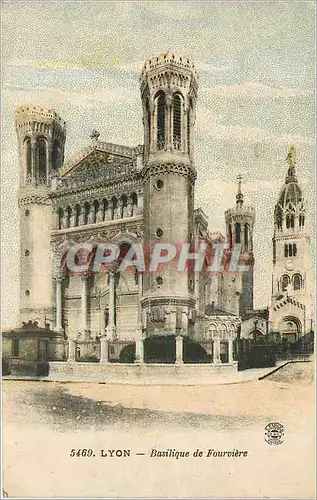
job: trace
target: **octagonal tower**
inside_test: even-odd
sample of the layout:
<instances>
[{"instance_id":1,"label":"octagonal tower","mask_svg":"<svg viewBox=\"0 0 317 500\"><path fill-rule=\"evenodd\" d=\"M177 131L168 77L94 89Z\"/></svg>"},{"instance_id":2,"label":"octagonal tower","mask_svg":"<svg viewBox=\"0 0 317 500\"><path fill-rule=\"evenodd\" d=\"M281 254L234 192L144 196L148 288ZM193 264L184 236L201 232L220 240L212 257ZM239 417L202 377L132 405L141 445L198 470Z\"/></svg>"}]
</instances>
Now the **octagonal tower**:
<instances>
[{"instance_id":1,"label":"octagonal tower","mask_svg":"<svg viewBox=\"0 0 317 500\"><path fill-rule=\"evenodd\" d=\"M167 243L179 247L183 244L193 243L194 227L194 187L196 175L193 159L193 133L196 109L197 91L197 75L193 64L186 57L168 52L146 61L140 77L143 112L144 136L144 242L146 250L152 250L156 243ZM176 260L144 275L143 298L142 303L147 335L186 334L193 328L194 292L193 272L187 269L179 271Z\"/></svg>"},{"instance_id":2,"label":"octagonal tower","mask_svg":"<svg viewBox=\"0 0 317 500\"><path fill-rule=\"evenodd\" d=\"M37 321L41 326L52 321L52 270L50 240L52 210L50 196L51 175L59 170L63 162L66 133L66 124L54 110L31 105L25 105L15 109L15 124L19 147L20 165L19 207L20 211L20 321Z\"/></svg>"}]
</instances>

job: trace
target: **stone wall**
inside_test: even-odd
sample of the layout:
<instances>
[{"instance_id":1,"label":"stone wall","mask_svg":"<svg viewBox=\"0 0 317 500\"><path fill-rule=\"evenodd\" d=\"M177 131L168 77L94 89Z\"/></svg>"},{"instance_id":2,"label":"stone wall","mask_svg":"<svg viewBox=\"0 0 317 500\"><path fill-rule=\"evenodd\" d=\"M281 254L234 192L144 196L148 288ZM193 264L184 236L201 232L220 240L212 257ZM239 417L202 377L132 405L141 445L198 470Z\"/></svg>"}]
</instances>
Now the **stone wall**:
<instances>
[{"instance_id":1,"label":"stone wall","mask_svg":"<svg viewBox=\"0 0 317 500\"><path fill-rule=\"evenodd\" d=\"M147 382L168 382L172 383L176 380L188 383L200 381L208 382L218 378L232 375L237 372L237 363L227 364L191 364L185 365L163 364L127 364L119 363L115 364L111 363L104 364L100 363L91 363L49 362L49 379L54 380L83 380L99 382L114 381L129 383L141 381Z\"/></svg>"}]
</instances>

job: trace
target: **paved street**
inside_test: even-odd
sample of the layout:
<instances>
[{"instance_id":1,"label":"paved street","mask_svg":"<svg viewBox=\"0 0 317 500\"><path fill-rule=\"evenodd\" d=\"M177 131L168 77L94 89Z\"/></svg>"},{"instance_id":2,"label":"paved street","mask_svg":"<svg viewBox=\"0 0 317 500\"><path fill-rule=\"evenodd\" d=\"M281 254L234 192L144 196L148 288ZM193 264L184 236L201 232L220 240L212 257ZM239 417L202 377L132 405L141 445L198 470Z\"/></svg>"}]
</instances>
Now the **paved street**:
<instances>
[{"instance_id":1,"label":"paved street","mask_svg":"<svg viewBox=\"0 0 317 500\"><path fill-rule=\"evenodd\" d=\"M250 458L233 464L232 459L226 459L226 464L213 461L211 468L205 460L196 460L155 462L156 474L154 489L157 495L161 493L182 496L179 481L173 474L180 474L187 485L186 492L202 496L223 492L214 477L221 477L227 481L227 496L248 491L250 496L286 496L285 484L293 486L292 496L312 497L313 481L311 462L313 458L314 404L313 363L294 363L285 367L263 380L230 385L192 386L126 386L84 383L24 382L6 380L3 384L4 422L4 469L5 489L12 495L100 495L149 495L151 491L148 482L153 464L148 456L152 448L205 449L210 447L229 450L233 448L247 449ZM133 458L120 462L69 458L70 449L77 448L132 449ZM271 447L264 440L265 424L277 421L285 427L285 441L281 446ZM272 489L272 478L278 473L281 479L276 490ZM35 482L30 480L31 474L37 474L39 480ZM124 481L119 481L118 470L124 473ZM87 483L88 474L93 474L94 480ZM170 479L169 490L162 477ZM135 457L138 451L146 453L143 457ZM284 483L289 475L294 478ZM139 477L140 482L135 482L135 477Z\"/></svg>"}]
</instances>

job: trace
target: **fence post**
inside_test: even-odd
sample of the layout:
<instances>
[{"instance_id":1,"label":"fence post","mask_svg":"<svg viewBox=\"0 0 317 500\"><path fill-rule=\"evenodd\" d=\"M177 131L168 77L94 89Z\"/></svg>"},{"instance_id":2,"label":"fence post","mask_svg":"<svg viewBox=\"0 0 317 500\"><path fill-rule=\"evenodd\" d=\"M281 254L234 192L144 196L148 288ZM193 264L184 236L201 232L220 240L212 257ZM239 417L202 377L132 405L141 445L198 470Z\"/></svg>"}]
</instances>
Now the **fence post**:
<instances>
[{"instance_id":1,"label":"fence post","mask_svg":"<svg viewBox=\"0 0 317 500\"><path fill-rule=\"evenodd\" d=\"M69 345L68 360L66 361L71 362L75 362L76 360L76 340L69 340Z\"/></svg>"}]
</instances>

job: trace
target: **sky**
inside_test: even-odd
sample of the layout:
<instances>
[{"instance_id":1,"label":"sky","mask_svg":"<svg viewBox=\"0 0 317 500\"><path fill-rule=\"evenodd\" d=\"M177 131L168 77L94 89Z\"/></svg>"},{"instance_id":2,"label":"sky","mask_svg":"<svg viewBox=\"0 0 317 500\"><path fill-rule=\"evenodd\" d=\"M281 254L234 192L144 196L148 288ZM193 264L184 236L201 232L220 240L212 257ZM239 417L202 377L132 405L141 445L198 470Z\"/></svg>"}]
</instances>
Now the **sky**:
<instances>
[{"instance_id":1,"label":"sky","mask_svg":"<svg viewBox=\"0 0 317 500\"><path fill-rule=\"evenodd\" d=\"M191 57L198 71L199 86L195 132L195 163L198 173L196 188L196 207L200 206L209 217L209 230L225 232L224 211L235 204L236 176L241 173L246 204L252 204L257 212L254 234L255 269L255 307L265 307L270 303L272 259L273 209L286 174L286 156L290 143L295 145L298 157L297 174L307 203L311 234L315 227L315 3L310 1L172 1L153 1L89 1L2 2L1 51L2 66L1 169L2 324L6 326L18 325L19 275L19 224L17 203L19 162L13 116L14 107L27 103L53 107L67 122L66 160L91 143L89 136L93 129L100 131L100 140L133 146L142 143L143 137L139 77L145 59L169 50ZM310 255L314 264L314 247Z\"/></svg>"}]
</instances>

